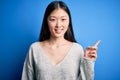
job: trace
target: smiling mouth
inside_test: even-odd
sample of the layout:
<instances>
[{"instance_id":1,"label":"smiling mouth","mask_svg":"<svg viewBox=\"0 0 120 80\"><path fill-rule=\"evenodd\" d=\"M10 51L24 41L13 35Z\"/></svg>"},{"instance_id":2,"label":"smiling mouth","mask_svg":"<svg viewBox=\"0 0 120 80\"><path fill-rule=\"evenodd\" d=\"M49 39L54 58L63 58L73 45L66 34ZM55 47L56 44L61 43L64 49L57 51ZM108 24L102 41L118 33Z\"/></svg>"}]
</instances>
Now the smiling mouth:
<instances>
[{"instance_id":1,"label":"smiling mouth","mask_svg":"<svg viewBox=\"0 0 120 80\"><path fill-rule=\"evenodd\" d=\"M55 29L55 32L59 34L61 33L63 29Z\"/></svg>"}]
</instances>

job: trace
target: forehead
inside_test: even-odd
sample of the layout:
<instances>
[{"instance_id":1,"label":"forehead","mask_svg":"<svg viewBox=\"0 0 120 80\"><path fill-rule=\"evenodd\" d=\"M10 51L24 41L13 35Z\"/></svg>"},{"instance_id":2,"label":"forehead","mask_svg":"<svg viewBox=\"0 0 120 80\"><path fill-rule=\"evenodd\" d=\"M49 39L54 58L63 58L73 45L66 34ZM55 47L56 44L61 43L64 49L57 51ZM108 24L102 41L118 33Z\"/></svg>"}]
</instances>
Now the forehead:
<instances>
[{"instance_id":1,"label":"forehead","mask_svg":"<svg viewBox=\"0 0 120 80\"><path fill-rule=\"evenodd\" d=\"M67 12L63 9L59 8L58 8L54 10L50 13L50 16L54 16L56 17L59 16L57 17L63 16L68 17L69 16Z\"/></svg>"}]
</instances>

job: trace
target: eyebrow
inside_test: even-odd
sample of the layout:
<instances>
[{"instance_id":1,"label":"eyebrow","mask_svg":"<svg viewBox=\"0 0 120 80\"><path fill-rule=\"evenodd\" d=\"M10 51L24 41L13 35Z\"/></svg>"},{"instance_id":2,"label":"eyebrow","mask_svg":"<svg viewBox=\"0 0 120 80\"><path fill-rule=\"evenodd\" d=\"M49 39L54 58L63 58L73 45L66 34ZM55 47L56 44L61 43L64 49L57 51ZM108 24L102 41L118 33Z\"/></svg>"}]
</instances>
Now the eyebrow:
<instances>
[{"instance_id":1,"label":"eyebrow","mask_svg":"<svg viewBox=\"0 0 120 80\"><path fill-rule=\"evenodd\" d=\"M57 18L54 16L49 16L49 18ZM66 16L60 16L63 17L68 17Z\"/></svg>"}]
</instances>

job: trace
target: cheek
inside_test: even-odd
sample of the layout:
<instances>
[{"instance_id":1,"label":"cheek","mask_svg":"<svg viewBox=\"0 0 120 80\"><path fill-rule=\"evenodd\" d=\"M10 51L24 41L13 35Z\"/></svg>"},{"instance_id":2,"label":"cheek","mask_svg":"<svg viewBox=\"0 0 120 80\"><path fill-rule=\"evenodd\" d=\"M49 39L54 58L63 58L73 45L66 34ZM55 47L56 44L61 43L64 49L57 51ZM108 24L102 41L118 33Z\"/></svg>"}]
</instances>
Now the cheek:
<instances>
[{"instance_id":1,"label":"cheek","mask_svg":"<svg viewBox=\"0 0 120 80\"><path fill-rule=\"evenodd\" d=\"M54 33L55 24L53 23L48 23L48 27L51 34L55 34Z\"/></svg>"},{"instance_id":2,"label":"cheek","mask_svg":"<svg viewBox=\"0 0 120 80\"><path fill-rule=\"evenodd\" d=\"M65 28L67 29L69 25L69 22L65 22L67 23L64 23Z\"/></svg>"},{"instance_id":3,"label":"cheek","mask_svg":"<svg viewBox=\"0 0 120 80\"><path fill-rule=\"evenodd\" d=\"M48 25L49 29L53 29L55 27L55 23L49 23L48 21Z\"/></svg>"}]
</instances>

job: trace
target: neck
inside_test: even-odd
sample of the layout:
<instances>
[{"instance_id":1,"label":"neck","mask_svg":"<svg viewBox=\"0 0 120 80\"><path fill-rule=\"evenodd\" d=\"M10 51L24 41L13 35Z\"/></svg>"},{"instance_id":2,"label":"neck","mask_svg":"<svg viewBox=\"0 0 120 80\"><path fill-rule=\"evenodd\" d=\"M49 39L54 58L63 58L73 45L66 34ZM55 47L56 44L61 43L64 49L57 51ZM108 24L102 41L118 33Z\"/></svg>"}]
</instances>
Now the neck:
<instances>
[{"instance_id":1,"label":"neck","mask_svg":"<svg viewBox=\"0 0 120 80\"><path fill-rule=\"evenodd\" d=\"M67 41L63 38L65 37L53 38L55 37L50 37L50 39L48 41L49 45L58 46L60 46L66 44Z\"/></svg>"}]
</instances>

